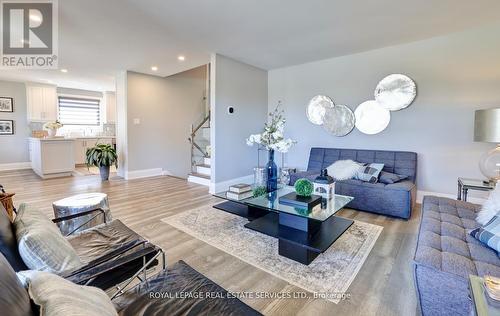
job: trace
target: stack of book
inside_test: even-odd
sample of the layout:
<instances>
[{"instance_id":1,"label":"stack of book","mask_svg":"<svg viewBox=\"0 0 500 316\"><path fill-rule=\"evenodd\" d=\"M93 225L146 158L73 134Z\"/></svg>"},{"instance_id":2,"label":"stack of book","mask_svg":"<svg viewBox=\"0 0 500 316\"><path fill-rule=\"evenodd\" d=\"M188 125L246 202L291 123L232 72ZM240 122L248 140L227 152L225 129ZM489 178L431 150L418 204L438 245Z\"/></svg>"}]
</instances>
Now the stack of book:
<instances>
[{"instance_id":1,"label":"stack of book","mask_svg":"<svg viewBox=\"0 0 500 316\"><path fill-rule=\"evenodd\" d=\"M237 200L241 200L249 198L253 196L252 188L250 185L246 184L238 184L236 185L230 186L228 191L226 193L226 197L230 199Z\"/></svg>"}]
</instances>

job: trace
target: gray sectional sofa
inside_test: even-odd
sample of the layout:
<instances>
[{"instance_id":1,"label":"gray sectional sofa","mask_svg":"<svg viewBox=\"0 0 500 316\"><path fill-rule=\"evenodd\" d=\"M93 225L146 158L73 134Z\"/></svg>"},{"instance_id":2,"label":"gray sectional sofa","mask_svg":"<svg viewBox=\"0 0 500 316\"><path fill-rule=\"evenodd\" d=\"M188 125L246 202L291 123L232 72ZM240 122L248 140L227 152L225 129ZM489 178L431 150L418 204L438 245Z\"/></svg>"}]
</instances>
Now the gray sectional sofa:
<instances>
[{"instance_id":1,"label":"gray sectional sofa","mask_svg":"<svg viewBox=\"0 0 500 316\"><path fill-rule=\"evenodd\" d=\"M326 148L311 148L310 153L307 171L295 173L291 175L290 185L294 185L297 180L301 178L306 178L313 180L319 175L321 170L329 166L337 160L345 160L350 159L358 162L367 163L384 163L384 171L408 176L408 179L392 184L387 184L377 183L373 184L354 179L336 182L335 190L337 194L352 196L355 198L349 205L350 208L402 218L406 219L410 218L416 199L416 187L415 183L417 168L417 154L413 152L364 150L348 149Z\"/></svg>"},{"instance_id":2,"label":"gray sectional sofa","mask_svg":"<svg viewBox=\"0 0 500 316\"><path fill-rule=\"evenodd\" d=\"M472 307L468 288L468 278L470 274L480 276L489 275L500 277L500 260L497 252L488 247L469 235L469 231L480 226L475 220L477 212L480 210L480 206L466 202L431 196L426 196L423 201L420 227L413 265L416 288L421 312L424 316L443 315L470 315Z\"/></svg>"}]
</instances>

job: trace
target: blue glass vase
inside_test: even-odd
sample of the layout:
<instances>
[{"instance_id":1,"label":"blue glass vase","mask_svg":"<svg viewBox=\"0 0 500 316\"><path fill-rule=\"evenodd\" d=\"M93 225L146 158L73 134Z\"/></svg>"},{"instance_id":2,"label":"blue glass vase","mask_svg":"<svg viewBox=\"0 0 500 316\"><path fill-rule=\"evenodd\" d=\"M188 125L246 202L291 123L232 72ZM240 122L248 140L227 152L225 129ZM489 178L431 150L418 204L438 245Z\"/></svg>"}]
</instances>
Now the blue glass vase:
<instances>
[{"instance_id":1,"label":"blue glass vase","mask_svg":"<svg viewBox=\"0 0 500 316\"><path fill-rule=\"evenodd\" d=\"M274 150L269 150L269 159L266 165L267 177L267 187L266 185L267 192L272 192L277 190L278 178L278 171L276 163L274 161Z\"/></svg>"}]
</instances>

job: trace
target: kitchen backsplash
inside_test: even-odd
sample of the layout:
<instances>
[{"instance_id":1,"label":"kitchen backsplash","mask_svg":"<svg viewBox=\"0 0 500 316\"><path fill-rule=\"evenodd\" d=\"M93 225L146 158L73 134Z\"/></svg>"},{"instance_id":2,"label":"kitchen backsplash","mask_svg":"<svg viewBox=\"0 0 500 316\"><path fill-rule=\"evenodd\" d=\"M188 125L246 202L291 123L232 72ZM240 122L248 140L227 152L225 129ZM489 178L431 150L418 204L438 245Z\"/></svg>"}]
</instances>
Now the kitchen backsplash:
<instances>
[{"instance_id":1,"label":"kitchen backsplash","mask_svg":"<svg viewBox=\"0 0 500 316\"><path fill-rule=\"evenodd\" d=\"M115 136L115 124L103 124L103 126L64 126L58 131L58 135L63 136L102 136L100 135L109 136ZM29 123L30 134L35 131L43 130L43 123L36 122Z\"/></svg>"}]
</instances>

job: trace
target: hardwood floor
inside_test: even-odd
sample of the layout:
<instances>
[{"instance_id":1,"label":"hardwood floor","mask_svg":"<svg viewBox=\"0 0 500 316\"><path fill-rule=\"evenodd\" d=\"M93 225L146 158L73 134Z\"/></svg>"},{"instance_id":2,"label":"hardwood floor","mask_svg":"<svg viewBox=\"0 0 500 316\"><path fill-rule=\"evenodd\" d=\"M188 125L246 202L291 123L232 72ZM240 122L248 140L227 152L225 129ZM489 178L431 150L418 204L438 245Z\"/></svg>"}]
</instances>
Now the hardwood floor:
<instances>
[{"instance_id":1,"label":"hardwood floor","mask_svg":"<svg viewBox=\"0 0 500 316\"><path fill-rule=\"evenodd\" d=\"M58 179L42 180L30 170L0 172L0 183L10 192L16 192L15 203L28 202L37 206L52 218L51 202L75 194L89 192L104 192L108 194L113 217L120 219L136 231L164 249L167 255L167 261L170 265L181 259L228 290L277 293L282 291L302 292L302 290L237 259L162 222L161 219L180 212L205 205L217 203L218 199L209 195L206 187L189 183L184 180L164 176L126 181L115 176L108 182L102 183L97 175L79 176ZM352 295L349 299L336 304L320 299L242 299L249 305L266 315L416 315L416 301L411 264L416 243L416 237L420 215L420 206L408 221L346 209L338 215L383 226L384 229L376 244L348 291Z\"/></svg>"}]
</instances>

